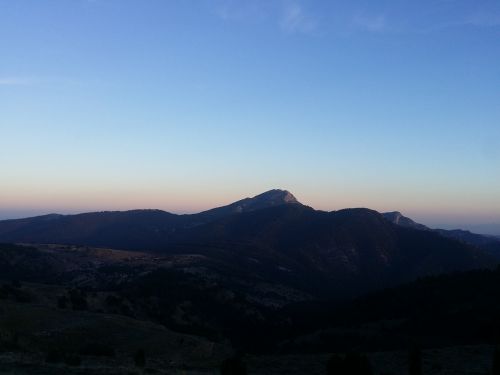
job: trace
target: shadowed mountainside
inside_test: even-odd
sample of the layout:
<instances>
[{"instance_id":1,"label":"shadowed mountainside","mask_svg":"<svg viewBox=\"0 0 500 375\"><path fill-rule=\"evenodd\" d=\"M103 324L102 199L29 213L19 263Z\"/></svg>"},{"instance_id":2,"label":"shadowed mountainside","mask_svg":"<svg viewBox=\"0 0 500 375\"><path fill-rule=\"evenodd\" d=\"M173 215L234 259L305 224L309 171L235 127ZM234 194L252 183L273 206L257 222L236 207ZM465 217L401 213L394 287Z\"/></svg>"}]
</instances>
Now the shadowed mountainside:
<instances>
[{"instance_id":1,"label":"shadowed mountainside","mask_svg":"<svg viewBox=\"0 0 500 375\"><path fill-rule=\"evenodd\" d=\"M301 337L295 337L286 344L288 350L304 353L308 352L345 350L346 346L352 345L351 349L385 350L416 345L423 347L454 345L458 343L476 344L480 343L497 344L500 340L500 291L497 286L500 281L500 267L495 270L479 270L425 278L396 287L367 294L342 305L334 301L330 303L323 301L312 303L301 302L284 308L293 326L300 327L307 333Z\"/></svg>"},{"instance_id":2,"label":"shadowed mountainside","mask_svg":"<svg viewBox=\"0 0 500 375\"><path fill-rule=\"evenodd\" d=\"M23 219L0 221L0 242L44 243L72 244L109 247L120 249L158 250L171 243L179 231L186 230L226 216L287 204L299 204L295 197L286 191L275 189L251 198L246 198L235 203L196 214L188 215L177 215L159 210L141 210L97 212L72 215L63 215L53 214Z\"/></svg>"},{"instance_id":3,"label":"shadowed mountainside","mask_svg":"<svg viewBox=\"0 0 500 375\"><path fill-rule=\"evenodd\" d=\"M50 318L47 322L57 330L85 318L99 324L107 319L133 328L131 334L145 340L143 321L167 329L204 338L183 341L196 350L197 346L217 349L216 362L233 349L254 353L311 352L390 349L408 347L416 340L427 346L492 343L499 328L494 317L499 307L487 301L496 295L483 284L496 281L499 272L483 271L462 276L435 277L442 274L494 267L498 261L477 247L422 226L396 213L389 217L364 207L330 212L319 211L301 204L287 191L274 190L230 205L192 215L177 215L157 210L139 210L123 212L102 212L74 215L49 215L33 218L0 222L0 241L35 244L31 246L0 245L0 273L4 283L0 287L0 326L8 327L13 315L19 316L19 327L27 324L40 312ZM54 347L78 352L79 333L70 330L55 336ZM37 346L31 333L18 328L17 350L41 352L43 344ZM117 345L117 361L122 350L128 357L135 348L113 344L121 335L113 330L109 345ZM380 290L422 277L433 277L389 291ZM189 348L168 349L180 358L190 358ZM201 359L198 366L214 366L209 355ZM352 298L379 289L369 297ZM480 295L472 291L476 287L485 292ZM65 339L74 346L65 348ZM13 345L9 335L5 345ZM466 287L467 282L472 282L472 289ZM162 358L171 354L157 353ZM492 328L493 336L485 333Z\"/></svg>"},{"instance_id":4,"label":"shadowed mountainside","mask_svg":"<svg viewBox=\"0 0 500 375\"><path fill-rule=\"evenodd\" d=\"M149 321L175 331L202 336L209 340L254 353L314 353L356 350L392 350L411 347L413 342L428 348L445 345L494 344L500 337L498 287L499 271L485 270L424 278L412 283L354 298L335 298L323 299L282 284L268 283L248 273L232 274L226 265L212 263L205 258L188 255L158 257L152 254L105 249L47 246L36 248L0 244L0 271L4 280L16 280L0 282L0 330L13 329L12 308L18 309L16 325L24 328L40 312L54 318L50 325L55 330L74 325L84 315L97 322L118 321L135 328L140 323L132 321ZM42 350L45 344L31 338L29 329L15 328L21 339L19 344ZM70 340L75 351L80 345L79 333L72 330L63 331L49 340L57 339L59 347L65 340ZM117 340L121 335L114 333L108 340ZM115 316L123 316L134 320L125 320Z\"/></svg>"},{"instance_id":5,"label":"shadowed mountainside","mask_svg":"<svg viewBox=\"0 0 500 375\"><path fill-rule=\"evenodd\" d=\"M322 295L346 295L384 287L423 276L495 266L496 261L476 248L442 236L438 233L393 224L376 211L362 208L328 212L315 210L299 203L291 193L281 190L272 190L252 198L247 198L226 206L191 215L177 215L157 210L140 210L121 212L102 212L73 215L53 215L17 220L0 221L0 242L71 244L148 252L164 255L185 254L200 254L210 266L217 264L217 273L235 274L242 278L251 277L271 283L286 285L309 294ZM398 215L398 224L409 222Z\"/></svg>"},{"instance_id":6,"label":"shadowed mountainside","mask_svg":"<svg viewBox=\"0 0 500 375\"><path fill-rule=\"evenodd\" d=\"M478 248L497 259L500 259L500 238L495 236L477 234L469 231L457 229L453 230L437 229L432 229L422 224L417 223L411 219L402 215L400 212L390 212L382 214L385 218L393 223L403 227L435 232L447 238L454 239L467 244Z\"/></svg>"}]
</instances>

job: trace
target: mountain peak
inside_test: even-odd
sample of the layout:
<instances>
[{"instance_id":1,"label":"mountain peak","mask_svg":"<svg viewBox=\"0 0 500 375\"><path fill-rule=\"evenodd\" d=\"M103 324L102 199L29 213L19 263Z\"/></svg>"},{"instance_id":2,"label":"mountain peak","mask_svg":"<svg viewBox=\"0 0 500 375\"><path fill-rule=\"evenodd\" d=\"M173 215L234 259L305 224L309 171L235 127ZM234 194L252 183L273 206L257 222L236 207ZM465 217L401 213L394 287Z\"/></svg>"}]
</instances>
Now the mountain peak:
<instances>
[{"instance_id":1,"label":"mountain peak","mask_svg":"<svg viewBox=\"0 0 500 375\"><path fill-rule=\"evenodd\" d=\"M289 204L301 204L290 192L286 190L277 189L273 189L250 198L246 198L242 200L236 202L226 207L231 207L232 212L245 212L252 211L260 209Z\"/></svg>"},{"instance_id":2,"label":"mountain peak","mask_svg":"<svg viewBox=\"0 0 500 375\"><path fill-rule=\"evenodd\" d=\"M259 201L263 203L266 202L270 205L284 204L289 203L299 203L293 194L286 190L276 189L271 190L267 191L256 196L251 199L257 202Z\"/></svg>"},{"instance_id":3,"label":"mountain peak","mask_svg":"<svg viewBox=\"0 0 500 375\"><path fill-rule=\"evenodd\" d=\"M301 204L289 191L278 189L273 189L257 195L251 198L245 198L228 205L205 211L199 214L205 220L209 219L211 220L233 214L253 211L278 206L289 204Z\"/></svg>"}]
</instances>

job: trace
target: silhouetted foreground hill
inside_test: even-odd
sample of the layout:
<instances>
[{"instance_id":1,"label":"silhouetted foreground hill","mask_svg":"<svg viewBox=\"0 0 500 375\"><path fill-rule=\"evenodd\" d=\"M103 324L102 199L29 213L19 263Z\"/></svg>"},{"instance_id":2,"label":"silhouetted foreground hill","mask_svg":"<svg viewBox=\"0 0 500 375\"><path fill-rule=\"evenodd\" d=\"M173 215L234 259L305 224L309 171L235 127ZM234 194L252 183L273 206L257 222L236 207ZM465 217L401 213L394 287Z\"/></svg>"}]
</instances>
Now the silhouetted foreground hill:
<instances>
[{"instance_id":1,"label":"silhouetted foreground hill","mask_svg":"<svg viewBox=\"0 0 500 375\"><path fill-rule=\"evenodd\" d=\"M491 348L500 338L500 313L499 270L474 271L426 278L391 289L383 290L352 299L318 299L291 287L262 281L249 275L232 274L225 264L192 255L159 255L137 252L69 246L40 246L36 248L12 245L0 245L0 314L0 359L6 352L17 361L31 361L30 372L45 358L69 362L79 358L85 367L90 366L95 373L118 373L133 368L134 353L140 348L145 349L150 366L164 370L209 373L233 351L270 355L392 350L403 351L403 365L406 350L416 345L424 349L465 345L478 345L470 349L460 349L461 355L473 357L484 352L491 359ZM266 357L268 369L262 369L262 373L279 373L280 361L294 360L298 368L306 369L307 357ZM447 356L441 366L456 368L462 359ZM319 363L311 373L322 373L325 364ZM63 373L64 366L56 363L54 373ZM464 365L473 368L464 357ZM0 369L6 369L2 358Z\"/></svg>"},{"instance_id":2,"label":"silhouetted foreground hill","mask_svg":"<svg viewBox=\"0 0 500 375\"><path fill-rule=\"evenodd\" d=\"M285 345L286 351L307 352L349 350L385 350L407 348L416 345L423 347L450 346L460 344L500 344L500 269L492 270L480 270L426 278L390 289L374 292L343 304L333 301L303 302L285 307L282 315L289 316L290 325L307 333L289 340Z\"/></svg>"}]
</instances>

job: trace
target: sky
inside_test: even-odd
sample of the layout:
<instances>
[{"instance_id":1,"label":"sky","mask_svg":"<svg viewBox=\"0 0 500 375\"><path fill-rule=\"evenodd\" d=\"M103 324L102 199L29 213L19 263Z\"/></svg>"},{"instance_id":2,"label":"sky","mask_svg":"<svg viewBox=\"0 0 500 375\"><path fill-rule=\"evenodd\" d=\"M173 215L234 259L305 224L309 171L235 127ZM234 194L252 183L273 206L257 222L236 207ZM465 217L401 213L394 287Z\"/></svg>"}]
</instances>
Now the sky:
<instances>
[{"instance_id":1,"label":"sky","mask_svg":"<svg viewBox=\"0 0 500 375\"><path fill-rule=\"evenodd\" d=\"M276 188L289 189L300 201L320 210L335 210L347 207L367 207L381 211L397 210L429 226L459 227L500 234L500 2L496 0L378 0L315 0L0 0L0 218L12 218L52 212L64 213L141 208L157 208L179 213L199 211Z\"/></svg>"}]
</instances>

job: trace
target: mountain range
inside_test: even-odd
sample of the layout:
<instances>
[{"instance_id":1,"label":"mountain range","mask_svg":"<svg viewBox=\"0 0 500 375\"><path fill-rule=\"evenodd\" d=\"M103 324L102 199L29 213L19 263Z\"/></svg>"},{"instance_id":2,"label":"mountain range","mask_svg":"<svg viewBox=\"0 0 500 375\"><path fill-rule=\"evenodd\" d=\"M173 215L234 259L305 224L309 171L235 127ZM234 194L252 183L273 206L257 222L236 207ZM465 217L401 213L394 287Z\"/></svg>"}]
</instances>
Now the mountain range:
<instances>
[{"instance_id":1,"label":"mountain range","mask_svg":"<svg viewBox=\"0 0 500 375\"><path fill-rule=\"evenodd\" d=\"M317 210L302 204L288 191L272 190L254 197L192 215L177 215L159 210L141 210L63 215L55 214L0 222L0 265L0 356L7 350L18 354L18 368L11 361L5 369L15 374L21 368L28 373L71 373L66 365L46 363L55 358L72 364L75 357L82 358L86 369L93 366L97 373L128 373L127 371L101 372L102 368L115 368L129 362L139 347L147 352L150 368L198 373L212 373L222 360L235 353L267 354L263 358L286 353L287 357L266 365L265 373L324 373L324 365L319 363L315 372L308 367L268 372L279 363L288 363L291 354L394 350L411 348L416 343L429 348L464 344L481 345L495 343L500 335L498 292L495 284L500 278L498 240L460 230L450 231L428 228L397 212L383 213L364 208L353 208L329 212ZM376 373L396 373L388 365ZM310 357L300 357L299 362L310 363Z\"/></svg>"},{"instance_id":2,"label":"mountain range","mask_svg":"<svg viewBox=\"0 0 500 375\"><path fill-rule=\"evenodd\" d=\"M496 236L477 234L466 230L456 229L452 230L438 229L432 229L422 224L417 223L411 219L402 215L401 213L396 211L397 212L392 212L384 213L383 216L388 220L403 227L426 231L432 231L441 235L447 238L453 239L458 241L478 248L496 258L500 260L500 238Z\"/></svg>"},{"instance_id":3,"label":"mountain range","mask_svg":"<svg viewBox=\"0 0 500 375\"><path fill-rule=\"evenodd\" d=\"M326 296L355 293L397 284L423 276L495 266L498 258L500 241L466 232L456 231L432 230L396 212L382 214L370 209L358 208L328 212L316 210L300 203L289 191L274 189L251 198L246 198L229 205L190 215L177 215L159 210L137 210L121 212L98 212L73 215L59 215L55 214L23 219L0 221L0 242L12 243L76 245L148 252L162 255L193 254L204 256L208 264L224 264L225 269L243 275L252 275L268 282L290 285L308 293Z\"/></svg>"}]
</instances>

